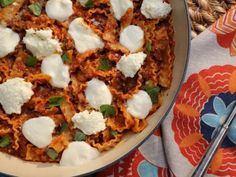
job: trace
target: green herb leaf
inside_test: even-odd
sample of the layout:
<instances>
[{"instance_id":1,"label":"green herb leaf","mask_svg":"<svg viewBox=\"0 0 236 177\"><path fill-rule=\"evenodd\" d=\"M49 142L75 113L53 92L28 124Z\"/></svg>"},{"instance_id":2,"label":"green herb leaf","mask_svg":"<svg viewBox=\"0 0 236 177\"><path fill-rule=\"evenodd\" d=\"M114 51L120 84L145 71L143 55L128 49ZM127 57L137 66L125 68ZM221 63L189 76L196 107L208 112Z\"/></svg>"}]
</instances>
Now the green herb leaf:
<instances>
[{"instance_id":1,"label":"green herb leaf","mask_svg":"<svg viewBox=\"0 0 236 177\"><path fill-rule=\"evenodd\" d=\"M4 136L0 138L0 147L3 148L8 146L11 142L10 141L10 137L8 136Z\"/></svg>"},{"instance_id":2,"label":"green herb leaf","mask_svg":"<svg viewBox=\"0 0 236 177\"><path fill-rule=\"evenodd\" d=\"M38 3L34 3L28 6L28 7L32 13L36 16L40 16L42 10L42 6Z\"/></svg>"},{"instance_id":3,"label":"green herb leaf","mask_svg":"<svg viewBox=\"0 0 236 177\"><path fill-rule=\"evenodd\" d=\"M111 105L102 105L101 107L100 105L100 110L105 117L110 117L115 116L116 112L115 108Z\"/></svg>"},{"instance_id":4,"label":"green herb leaf","mask_svg":"<svg viewBox=\"0 0 236 177\"><path fill-rule=\"evenodd\" d=\"M69 123L66 122L62 123L62 124L60 128L59 134L60 132L60 134L68 130L68 124Z\"/></svg>"},{"instance_id":5,"label":"green herb leaf","mask_svg":"<svg viewBox=\"0 0 236 177\"><path fill-rule=\"evenodd\" d=\"M100 64L98 68L99 70L106 71L110 69L111 68L110 63L108 59L103 58L100 60Z\"/></svg>"},{"instance_id":6,"label":"green herb leaf","mask_svg":"<svg viewBox=\"0 0 236 177\"><path fill-rule=\"evenodd\" d=\"M51 97L49 100L49 106L48 107L50 108L58 106L60 106L63 101L64 101L64 97L60 96L53 96L55 97Z\"/></svg>"},{"instance_id":7,"label":"green herb leaf","mask_svg":"<svg viewBox=\"0 0 236 177\"><path fill-rule=\"evenodd\" d=\"M94 3L93 0L88 0L85 5L86 8L93 8L94 7Z\"/></svg>"},{"instance_id":8,"label":"green herb leaf","mask_svg":"<svg viewBox=\"0 0 236 177\"><path fill-rule=\"evenodd\" d=\"M34 67L37 63L37 58L33 56L30 56L26 59L25 64L30 67Z\"/></svg>"},{"instance_id":9,"label":"green herb leaf","mask_svg":"<svg viewBox=\"0 0 236 177\"><path fill-rule=\"evenodd\" d=\"M58 153L52 148L48 148L46 152L47 155L53 160L54 160L58 157Z\"/></svg>"},{"instance_id":10,"label":"green herb leaf","mask_svg":"<svg viewBox=\"0 0 236 177\"><path fill-rule=\"evenodd\" d=\"M111 136L115 138L118 134L118 132L113 130L111 130L110 133Z\"/></svg>"},{"instance_id":11,"label":"green herb leaf","mask_svg":"<svg viewBox=\"0 0 236 177\"><path fill-rule=\"evenodd\" d=\"M0 3L2 7L5 7L13 3L15 0L0 0Z\"/></svg>"},{"instance_id":12,"label":"green herb leaf","mask_svg":"<svg viewBox=\"0 0 236 177\"><path fill-rule=\"evenodd\" d=\"M147 54L148 52L149 54L152 50L152 45L149 41L146 45Z\"/></svg>"},{"instance_id":13,"label":"green herb leaf","mask_svg":"<svg viewBox=\"0 0 236 177\"><path fill-rule=\"evenodd\" d=\"M77 131L76 131L74 139L76 141L85 141L86 140L86 136L83 132Z\"/></svg>"},{"instance_id":14,"label":"green herb leaf","mask_svg":"<svg viewBox=\"0 0 236 177\"><path fill-rule=\"evenodd\" d=\"M63 63L64 62L67 62L69 59L68 55L65 53L64 53L61 58L62 58Z\"/></svg>"},{"instance_id":15,"label":"green herb leaf","mask_svg":"<svg viewBox=\"0 0 236 177\"><path fill-rule=\"evenodd\" d=\"M161 89L161 88L157 86L147 85L145 87L144 85L144 90L148 93L151 99L153 104L157 103L157 97Z\"/></svg>"}]
</instances>

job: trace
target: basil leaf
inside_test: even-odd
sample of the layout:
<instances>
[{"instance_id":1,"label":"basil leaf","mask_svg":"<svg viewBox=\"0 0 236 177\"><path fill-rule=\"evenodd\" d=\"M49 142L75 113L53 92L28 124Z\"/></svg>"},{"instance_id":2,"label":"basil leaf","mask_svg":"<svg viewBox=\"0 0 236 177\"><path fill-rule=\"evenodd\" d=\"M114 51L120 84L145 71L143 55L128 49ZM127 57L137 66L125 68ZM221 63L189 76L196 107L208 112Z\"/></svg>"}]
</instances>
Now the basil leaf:
<instances>
[{"instance_id":1,"label":"basil leaf","mask_svg":"<svg viewBox=\"0 0 236 177\"><path fill-rule=\"evenodd\" d=\"M40 16L42 10L42 6L38 3L35 3L28 6L28 7L32 13L36 16Z\"/></svg>"},{"instance_id":2,"label":"basil leaf","mask_svg":"<svg viewBox=\"0 0 236 177\"><path fill-rule=\"evenodd\" d=\"M13 3L15 0L0 0L0 3L2 7L5 7Z\"/></svg>"},{"instance_id":3,"label":"basil leaf","mask_svg":"<svg viewBox=\"0 0 236 177\"><path fill-rule=\"evenodd\" d=\"M0 138L0 147L3 148L8 146L11 142L10 141L10 137L8 136L4 136Z\"/></svg>"},{"instance_id":4,"label":"basil leaf","mask_svg":"<svg viewBox=\"0 0 236 177\"><path fill-rule=\"evenodd\" d=\"M54 160L58 157L58 153L52 148L48 148L46 152L46 153L48 156L49 157L53 160Z\"/></svg>"},{"instance_id":5,"label":"basil leaf","mask_svg":"<svg viewBox=\"0 0 236 177\"><path fill-rule=\"evenodd\" d=\"M152 45L149 41L146 45L146 49L147 53L150 53L152 50Z\"/></svg>"},{"instance_id":6,"label":"basil leaf","mask_svg":"<svg viewBox=\"0 0 236 177\"><path fill-rule=\"evenodd\" d=\"M60 134L68 130L68 124L69 123L66 122L62 123L62 124L60 128L59 134L60 132Z\"/></svg>"},{"instance_id":7,"label":"basil leaf","mask_svg":"<svg viewBox=\"0 0 236 177\"><path fill-rule=\"evenodd\" d=\"M49 100L49 106L48 107L50 108L58 106L60 106L63 101L64 101L64 97L60 96L53 96L55 97L51 97Z\"/></svg>"},{"instance_id":8,"label":"basil leaf","mask_svg":"<svg viewBox=\"0 0 236 177\"><path fill-rule=\"evenodd\" d=\"M37 63L37 61L36 57L32 56L30 56L26 59L25 64L30 67L34 67Z\"/></svg>"},{"instance_id":9,"label":"basil leaf","mask_svg":"<svg viewBox=\"0 0 236 177\"><path fill-rule=\"evenodd\" d=\"M160 87L156 86L146 85L145 87L144 85L144 90L148 93L151 99L153 104L157 103L157 97L161 89Z\"/></svg>"},{"instance_id":10,"label":"basil leaf","mask_svg":"<svg viewBox=\"0 0 236 177\"><path fill-rule=\"evenodd\" d=\"M115 138L118 134L118 132L113 130L111 130L110 133L111 136Z\"/></svg>"},{"instance_id":11,"label":"basil leaf","mask_svg":"<svg viewBox=\"0 0 236 177\"><path fill-rule=\"evenodd\" d=\"M110 69L111 68L110 63L108 59L103 58L100 60L100 64L98 68L99 70L106 71Z\"/></svg>"},{"instance_id":12,"label":"basil leaf","mask_svg":"<svg viewBox=\"0 0 236 177\"><path fill-rule=\"evenodd\" d=\"M88 0L85 5L86 8L93 8L94 7L94 3L93 0Z\"/></svg>"},{"instance_id":13,"label":"basil leaf","mask_svg":"<svg viewBox=\"0 0 236 177\"><path fill-rule=\"evenodd\" d=\"M64 62L67 62L69 59L68 55L65 53L64 53L61 58L62 58L63 63Z\"/></svg>"},{"instance_id":14,"label":"basil leaf","mask_svg":"<svg viewBox=\"0 0 236 177\"><path fill-rule=\"evenodd\" d=\"M77 131L76 131L74 139L76 141L85 141L86 140L86 136L83 132Z\"/></svg>"},{"instance_id":15,"label":"basil leaf","mask_svg":"<svg viewBox=\"0 0 236 177\"><path fill-rule=\"evenodd\" d=\"M105 117L110 117L115 116L116 112L115 108L111 105L101 105L100 108L100 110Z\"/></svg>"}]
</instances>

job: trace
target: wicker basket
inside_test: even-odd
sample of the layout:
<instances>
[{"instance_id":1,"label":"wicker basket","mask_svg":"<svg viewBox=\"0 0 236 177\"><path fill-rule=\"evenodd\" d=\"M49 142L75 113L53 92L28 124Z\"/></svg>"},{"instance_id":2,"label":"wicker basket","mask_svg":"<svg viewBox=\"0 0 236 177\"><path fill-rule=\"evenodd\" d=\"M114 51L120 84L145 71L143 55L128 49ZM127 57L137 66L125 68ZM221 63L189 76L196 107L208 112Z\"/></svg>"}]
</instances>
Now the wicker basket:
<instances>
[{"instance_id":1,"label":"wicker basket","mask_svg":"<svg viewBox=\"0 0 236 177\"><path fill-rule=\"evenodd\" d=\"M197 35L203 31L209 26L213 23L222 15L232 6L236 4L236 0L188 0L189 11L192 22L191 26L192 28L192 38L196 37Z\"/></svg>"}]
</instances>

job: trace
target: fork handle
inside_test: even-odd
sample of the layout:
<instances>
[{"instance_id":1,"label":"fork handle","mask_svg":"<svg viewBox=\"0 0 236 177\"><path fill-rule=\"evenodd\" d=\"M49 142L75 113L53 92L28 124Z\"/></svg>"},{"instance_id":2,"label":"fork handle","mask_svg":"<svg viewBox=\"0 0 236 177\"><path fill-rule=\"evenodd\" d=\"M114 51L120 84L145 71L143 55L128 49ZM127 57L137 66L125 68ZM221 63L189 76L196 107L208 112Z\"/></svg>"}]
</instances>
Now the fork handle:
<instances>
[{"instance_id":1,"label":"fork handle","mask_svg":"<svg viewBox=\"0 0 236 177\"><path fill-rule=\"evenodd\" d=\"M192 173L192 177L203 177L207 170L211 162L219 147L223 141L227 133L228 128L226 127L222 127L222 128L215 137L212 141L207 151L196 168L193 174Z\"/></svg>"},{"instance_id":2,"label":"fork handle","mask_svg":"<svg viewBox=\"0 0 236 177\"><path fill-rule=\"evenodd\" d=\"M227 134L229 127L233 121L236 115L236 102L234 105L234 109L232 110L230 114L226 119L222 126L220 128L216 133L216 134L211 142L209 147L206 152L204 156L201 160L197 167L192 175L192 177L203 177L209 166L214 156L217 151L217 150L221 145L224 139Z\"/></svg>"}]
</instances>

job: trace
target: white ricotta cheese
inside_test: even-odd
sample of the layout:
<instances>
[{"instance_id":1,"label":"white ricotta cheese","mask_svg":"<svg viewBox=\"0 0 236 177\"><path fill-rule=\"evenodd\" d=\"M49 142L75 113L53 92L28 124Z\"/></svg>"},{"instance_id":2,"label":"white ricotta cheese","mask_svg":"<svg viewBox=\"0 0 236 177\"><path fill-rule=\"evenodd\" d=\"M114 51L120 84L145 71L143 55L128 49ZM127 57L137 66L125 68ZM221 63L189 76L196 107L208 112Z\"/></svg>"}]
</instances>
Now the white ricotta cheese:
<instances>
[{"instance_id":1,"label":"white ricotta cheese","mask_svg":"<svg viewBox=\"0 0 236 177\"><path fill-rule=\"evenodd\" d=\"M136 118L141 119L145 119L146 117L149 113L152 107L152 102L150 96L144 91L140 90L138 93L134 94L132 98L127 101L127 110L130 114Z\"/></svg>"},{"instance_id":2,"label":"white ricotta cheese","mask_svg":"<svg viewBox=\"0 0 236 177\"><path fill-rule=\"evenodd\" d=\"M162 0L143 0L143 2L141 8L141 13L148 19L152 19L159 18L167 16L170 12L172 8L171 8L170 4L167 3Z\"/></svg>"},{"instance_id":3,"label":"white ricotta cheese","mask_svg":"<svg viewBox=\"0 0 236 177\"><path fill-rule=\"evenodd\" d=\"M112 95L109 89L106 84L102 81L99 80L95 78L94 78L88 82L87 83L87 88L85 90L85 95L88 102L90 106L94 108L99 110L101 105L107 104L111 104L112 100Z\"/></svg>"},{"instance_id":4,"label":"white ricotta cheese","mask_svg":"<svg viewBox=\"0 0 236 177\"><path fill-rule=\"evenodd\" d=\"M74 127L75 127L81 130L84 134L89 135L95 134L105 129L106 128L105 121L105 120L101 112L93 111L89 113L89 111L85 110L85 111L78 113L75 114L72 118L73 124L74 122Z\"/></svg>"},{"instance_id":5,"label":"white ricotta cheese","mask_svg":"<svg viewBox=\"0 0 236 177\"><path fill-rule=\"evenodd\" d=\"M0 26L0 58L3 57L4 57L15 50L15 48L18 44L20 40L20 38L18 34L13 31L9 28L5 27L1 25Z\"/></svg>"},{"instance_id":6,"label":"white ricotta cheese","mask_svg":"<svg viewBox=\"0 0 236 177\"><path fill-rule=\"evenodd\" d=\"M50 144L52 140L52 134L56 125L55 124L53 120L49 117L41 116L43 117L40 117L32 118L24 122L22 126L22 132L25 138L34 145L39 148L43 148Z\"/></svg>"},{"instance_id":7,"label":"white ricotta cheese","mask_svg":"<svg viewBox=\"0 0 236 177\"><path fill-rule=\"evenodd\" d=\"M45 10L47 14L51 19L55 19L61 22L62 22L68 19L68 17L72 15L73 13L72 3L71 0L48 0L46 4Z\"/></svg>"},{"instance_id":8,"label":"white ricotta cheese","mask_svg":"<svg viewBox=\"0 0 236 177\"><path fill-rule=\"evenodd\" d=\"M50 76L51 78L51 85L58 88L63 88L67 87L70 81L69 67L63 63L61 56L58 54L54 54L47 57L42 61L41 68L41 72Z\"/></svg>"},{"instance_id":9,"label":"white ricotta cheese","mask_svg":"<svg viewBox=\"0 0 236 177\"><path fill-rule=\"evenodd\" d=\"M61 158L60 163L61 166L78 166L85 163L90 161L96 158L100 155L99 151L95 148L91 147L88 143L84 142L80 142L76 141L78 142L71 142L68 146L64 151Z\"/></svg>"},{"instance_id":10,"label":"white ricotta cheese","mask_svg":"<svg viewBox=\"0 0 236 177\"><path fill-rule=\"evenodd\" d=\"M87 2L89 1L87 0L78 0L83 7L85 7Z\"/></svg>"},{"instance_id":11,"label":"white ricotta cheese","mask_svg":"<svg viewBox=\"0 0 236 177\"><path fill-rule=\"evenodd\" d=\"M84 22L83 18L75 18L77 19L73 20L69 26L69 30L68 32L71 36L75 43L76 48L78 52L83 53L90 50L100 48L102 49L104 46L104 44L100 37L94 32L92 31L88 25Z\"/></svg>"},{"instance_id":12,"label":"white ricotta cheese","mask_svg":"<svg viewBox=\"0 0 236 177\"><path fill-rule=\"evenodd\" d=\"M125 47L131 52L133 53L136 52L143 47L144 43L144 31L138 26L132 25L128 25L120 34L120 43Z\"/></svg>"},{"instance_id":13,"label":"white ricotta cheese","mask_svg":"<svg viewBox=\"0 0 236 177\"><path fill-rule=\"evenodd\" d=\"M19 114L21 113L21 108L24 104L25 103L29 101L31 97L34 93L32 90L32 84L29 82L25 82L23 78L12 78L14 79L9 79L5 82L1 84L0 85L0 102L6 114L10 114L14 113Z\"/></svg>"},{"instance_id":14,"label":"white ricotta cheese","mask_svg":"<svg viewBox=\"0 0 236 177\"><path fill-rule=\"evenodd\" d=\"M47 30L40 30L36 31L33 29L28 29L30 30L26 30L26 34L24 38L23 37L23 41L26 45L26 48L30 51L31 51L33 55L37 57L38 59L42 59L42 58L50 55L57 52L61 52L62 51L61 48L59 41L57 39L53 39L52 36L52 31L51 29Z\"/></svg>"},{"instance_id":15,"label":"white ricotta cheese","mask_svg":"<svg viewBox=\"0 0 236 177\"><path fill-rule=\"evenodd\" d=\"M114 15L117 20L119 20L123 17L121 16L124 16L126 12L129 8L133 8L133 2L130 0L110 0L111 5Z\"/></svg>"},{"instance_id":16,"label":"white ricotta cheese","mask_svg":"<svg viewBox=\"0 0 236 177\"><path fill-rule=\"evenodd\" d=\"M137 72L141 67L142 66L147 55L142 52L138 52L140 53L129 54L128 56L123 55L119 61L116 66L117 69L122 72L125 77L129 77L133 78Z\"/></svg>"}]
</instances>

